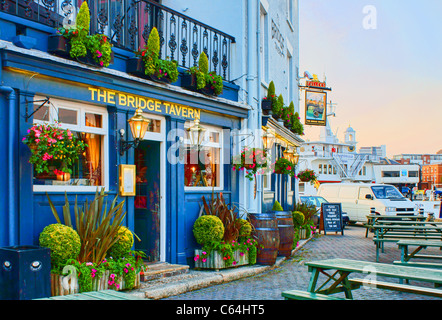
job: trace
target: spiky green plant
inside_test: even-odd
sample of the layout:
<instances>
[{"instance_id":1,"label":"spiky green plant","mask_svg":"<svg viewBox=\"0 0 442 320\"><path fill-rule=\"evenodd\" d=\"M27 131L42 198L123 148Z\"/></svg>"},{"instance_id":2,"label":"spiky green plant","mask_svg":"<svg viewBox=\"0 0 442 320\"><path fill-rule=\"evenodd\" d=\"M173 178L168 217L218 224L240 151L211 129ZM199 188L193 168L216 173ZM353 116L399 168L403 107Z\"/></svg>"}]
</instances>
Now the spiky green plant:
<instances>
[{"instance_id":1,"label":"spiky green plant","mask_svg":"<svg viewBox=\"0 0 442 320\"><path fill-rule=\"evenodd\" d=\"M107 196L102 188L99 194L98 187L94 199L90 202L86 199L83 207L78 205L76 195L74 204L75 224L75 228L81 240L81 247L78 259L81 262L91 262L99 264L103 261L106 256L107 251L116 243L119 238L117 233L127 212L123 212L124 200L118 204L116 203L118 196L115 196L108 210L108 203L104 201ZM73 228L71 219L70 206L66 192L65 195L65 203L63 207L63 212L64 224ZM54 216L58 223L62 223L55 207L46 192L50 207Z\"/></svg>"}]
</instances>

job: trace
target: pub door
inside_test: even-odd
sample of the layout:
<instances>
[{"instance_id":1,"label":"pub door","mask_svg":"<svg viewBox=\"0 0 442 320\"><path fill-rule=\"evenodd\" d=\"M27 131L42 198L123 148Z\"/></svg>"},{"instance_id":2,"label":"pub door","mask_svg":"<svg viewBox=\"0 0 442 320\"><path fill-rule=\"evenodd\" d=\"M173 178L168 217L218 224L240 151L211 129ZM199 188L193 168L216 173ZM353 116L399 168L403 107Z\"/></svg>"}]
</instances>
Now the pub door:
<instances>
[{"instance_id":1,"label":"pub door","mask_svg":"<svg viewBox=\"0 0 442 320\"><path fill-rule=\"evenodd\" d=\"M148 262L153 262L160 261L160 232L161 210L160 168L160 142L156 141L145 140L140 142L135 151L136 179L136 194L134 203L135 209L135 232L141 241L135 240L135 250L142 251L146 254Z\"/></svg>"}]
</instances>

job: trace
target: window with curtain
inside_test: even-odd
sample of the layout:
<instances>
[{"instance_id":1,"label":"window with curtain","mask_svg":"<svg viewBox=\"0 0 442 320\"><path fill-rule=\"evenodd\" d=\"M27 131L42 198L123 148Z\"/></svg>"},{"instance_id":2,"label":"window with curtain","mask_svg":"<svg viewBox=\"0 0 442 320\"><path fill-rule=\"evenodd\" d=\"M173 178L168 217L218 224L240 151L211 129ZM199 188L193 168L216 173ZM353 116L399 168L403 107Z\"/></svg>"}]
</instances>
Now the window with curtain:
<instances>
[{"instance_id":1,"label":"window with curtain","mask_svg":"<svg viewBox=\"0 0 442 320\"><path fill-rule=\"evenodd\" d=\"M223 187L222 139L222 130L221 128L209 126L202 123L200 124L206 129L202 143L199 150L191 144L190 137L186 136L184 143L186 148L185 155L185 187L194 189L201 188L206 188L210 189L215 188L222 189ZM193 122L185 122L185 130L193 125Z\"/></svg>"},{"instance_id":2,"label":"window with curtain","mask_svg":"<svg viewBox=\"0 0 442 320\"><path fill-rule=\"evenodd\" d=\"M58 191L62 190L73 191L81 191L96 190L96 186L106 186L104 172L106 165L105 159L107 154L106 146L107 144L107 110L103 108L84 104L50 98L50 104L34 114L34 124L53 124L58 123L60 129L69 129L76 138L82 141L87 145L76 161L71 169L72 173L67 176L63 176L57 175L57 162L49 163L49 171L41 173L34 172L33 177L34 191ZM38 103L33 108L38 108Z\"/></svg>"}]
</instances>

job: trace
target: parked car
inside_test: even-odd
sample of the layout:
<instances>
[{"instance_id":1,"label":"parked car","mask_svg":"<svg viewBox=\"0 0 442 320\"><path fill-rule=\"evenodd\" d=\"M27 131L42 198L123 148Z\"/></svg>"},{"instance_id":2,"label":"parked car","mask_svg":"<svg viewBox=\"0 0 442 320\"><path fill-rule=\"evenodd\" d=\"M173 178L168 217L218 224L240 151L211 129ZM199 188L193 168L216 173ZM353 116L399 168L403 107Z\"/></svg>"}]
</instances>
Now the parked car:
<instances>
[{"instance_id":1,"label":"parked car","mask_svg":"<svg viewBox=\"0 0 442 320\"><path fill-rule=\"evenodd\" d=\"M303 203L309 203L315 206L317 211L317 213L313 220L316 225L319 226L321 207L322 203L330 203L324 197L318 196L300 196L300 201ZM348 225L349 222L349 218L346 212L342 212L342 214L343 226Z\"/></svg>"},{"instance_id":2,"label":"parked car","mask_svg":"<svg viewBox=\"0 0 442 320\"><path fill-rule=\"evenodd\" d=\"M342 205L342 210L348 213L350 223L359 222L363 223L367 221L367 215L370 214L371 208L375 208L375 213L383 215L412 215L417 213L416 205L411 201L403 196L395 186L386 184L354 183L331 183L327 184L321 184L318 190L318 196L324 197L331 202L340 202Z\"/></svg>"}]
</instances>

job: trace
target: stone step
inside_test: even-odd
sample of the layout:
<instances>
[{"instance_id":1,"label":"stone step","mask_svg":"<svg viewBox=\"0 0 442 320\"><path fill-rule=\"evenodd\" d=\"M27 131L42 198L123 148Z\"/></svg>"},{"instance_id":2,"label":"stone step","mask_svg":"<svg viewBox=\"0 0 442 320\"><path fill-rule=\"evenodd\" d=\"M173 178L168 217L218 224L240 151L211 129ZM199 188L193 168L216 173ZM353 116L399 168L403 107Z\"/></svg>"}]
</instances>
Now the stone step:
<instances>
[{"instance_id":1,"label":"stone step","mask_svg":"<svg viewBox=\"0 0 442 320\"><path fill-rule=\"evenodd\" d=\"M141 281L145 282L158 279L180 275L188 272L190 266L186 265L171 264L166 262L158 262L154 263L145 263L145 268L144 273L141 278Z\"/></svg>"}]
</instances>

